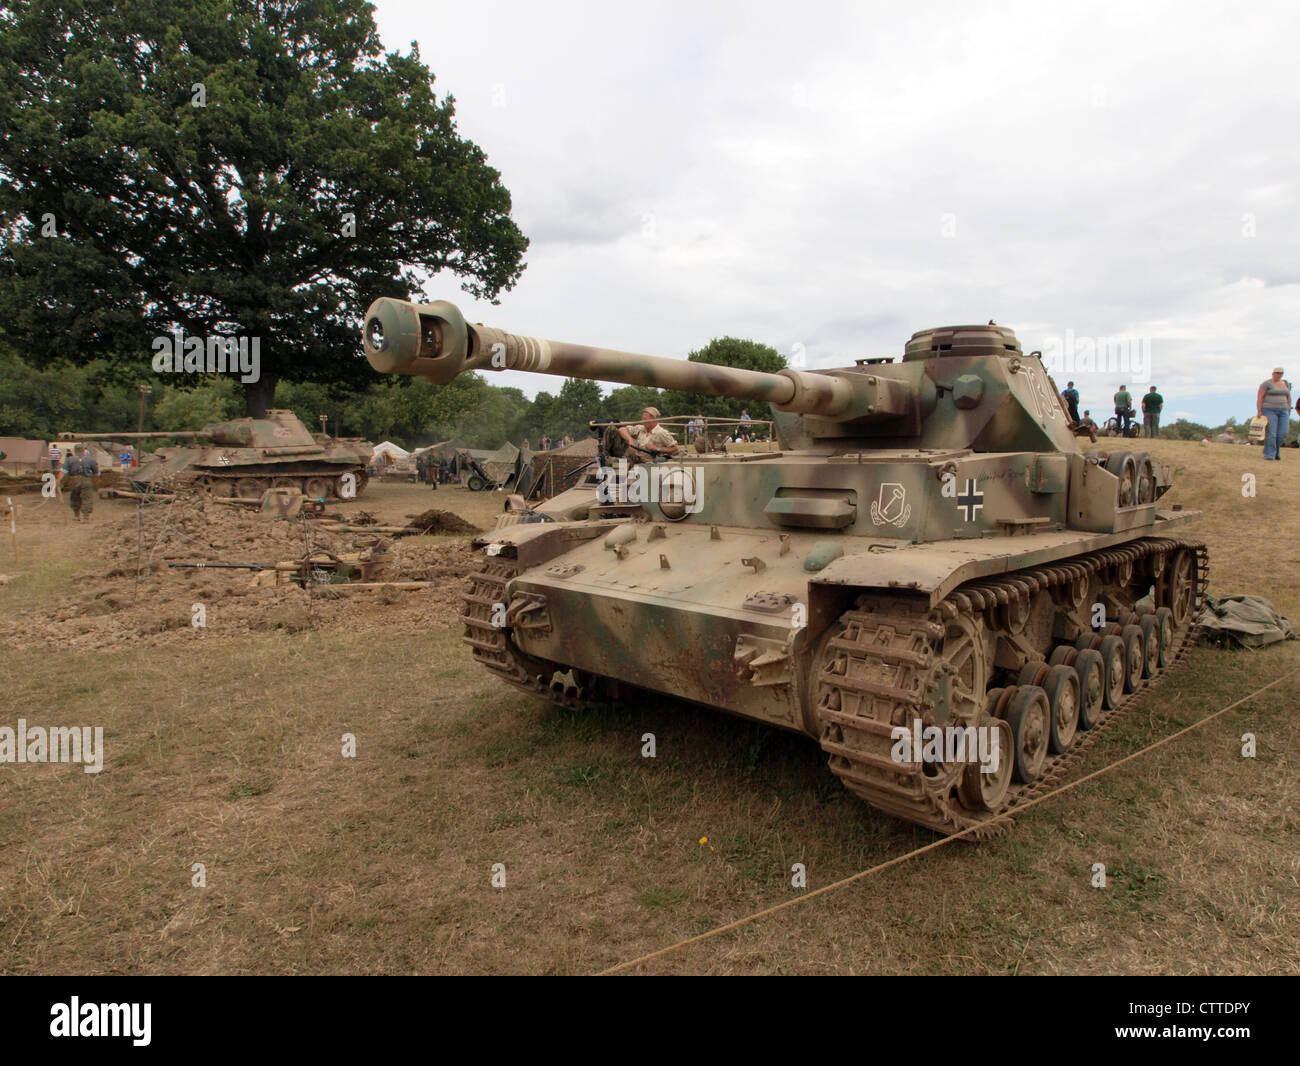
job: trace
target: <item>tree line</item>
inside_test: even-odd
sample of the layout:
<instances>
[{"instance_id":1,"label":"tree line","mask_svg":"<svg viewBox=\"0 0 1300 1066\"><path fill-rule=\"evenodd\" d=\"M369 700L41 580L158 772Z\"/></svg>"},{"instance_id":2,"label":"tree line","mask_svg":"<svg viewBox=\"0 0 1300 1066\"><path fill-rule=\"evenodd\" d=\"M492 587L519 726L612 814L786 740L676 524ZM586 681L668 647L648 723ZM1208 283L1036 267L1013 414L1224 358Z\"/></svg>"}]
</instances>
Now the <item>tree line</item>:
<instances>
[{"instance_id":1,"label":"tree line","mask_svg":"<svg viewBox=\"0 0 1300 1066\"><path fill-rule=\"evenodd\" d=\"M720 418L737 418L744 409L755 419L766 417L766 410L746 401L673 392L642 386L612 387L581 379L563 379L555 393L541 391L531 401L519 388L494 386L483 373L467 373L440 387L420 378L378 378L363 386L279 379L270 406L290 409L312 431L319 431L323 414L330 434L391 441L410 448L456 437L471 447L493 448L506 441L536 445L537 438L586 437L592 419L638 420L644 407L657 407L665 417L699 414ZM246 414L245 397L236 378L220 375L182 377L125 373L121 362L99 358L82 363L29 361L0 343L0 435L52 440L59 432L106 435L135 431L158 432L191 430ZM785 365L786 360L769 345L723 336L689 354L688 359L772 373Z\"/></svg>"}]
</instances>

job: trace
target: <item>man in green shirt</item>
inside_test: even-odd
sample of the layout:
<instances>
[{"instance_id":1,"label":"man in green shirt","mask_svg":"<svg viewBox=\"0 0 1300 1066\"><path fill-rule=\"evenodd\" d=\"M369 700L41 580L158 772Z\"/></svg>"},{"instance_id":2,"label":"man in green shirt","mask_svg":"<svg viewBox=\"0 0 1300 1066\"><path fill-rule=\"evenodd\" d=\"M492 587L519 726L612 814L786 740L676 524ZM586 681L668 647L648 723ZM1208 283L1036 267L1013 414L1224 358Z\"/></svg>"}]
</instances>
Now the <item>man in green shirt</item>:
<instances>
[{"instance_id":1,"label":"man in green shirt","mask_svg":"<svg viewBox=\"0 0 1300 1066\"><path fill-rule=\"evenodd\" d=\"M1159 422L1160 413L1163 406L1163 398L1157 391L1155 386L1151 386L1148 393L1142 397L1142 406L1144 417L1145 437L1154 438L1158 436Z\"/></svg>"},{"instance_id":2,"label":"man in green shirt","mask_svg":"<svg viewBox=\"0 0 1300 1066\"><path fill-rule=\"evenodd\" d=\"M1115 413L1120 422L1122 436L1128 437L1132 417L1134 413L1131 394L1127 391L1126 386L1122 385L1114 395Z\"/></svg>"}]
</instances>

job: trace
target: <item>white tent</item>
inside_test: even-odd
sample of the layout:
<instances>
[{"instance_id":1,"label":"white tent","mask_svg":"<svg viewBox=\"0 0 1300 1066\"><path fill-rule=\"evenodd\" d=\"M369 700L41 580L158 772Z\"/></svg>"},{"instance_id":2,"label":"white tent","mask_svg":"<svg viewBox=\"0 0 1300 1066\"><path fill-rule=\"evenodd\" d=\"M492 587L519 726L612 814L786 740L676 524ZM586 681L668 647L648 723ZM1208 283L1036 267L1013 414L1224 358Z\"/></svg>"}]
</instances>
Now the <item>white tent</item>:
<instances>
[{"instance_id":1,"label":"white tent","mask_svg":"<svg viewBox=\"0 0 1300 1066\"><path fill-rule=\"evenodd\" d=\"M385 441L373 447L372 456L372 461L379 460L381 456L391 456L394 461L398 461L408 458L411 453L389 441Z\"/></svg>"}]
</instances>

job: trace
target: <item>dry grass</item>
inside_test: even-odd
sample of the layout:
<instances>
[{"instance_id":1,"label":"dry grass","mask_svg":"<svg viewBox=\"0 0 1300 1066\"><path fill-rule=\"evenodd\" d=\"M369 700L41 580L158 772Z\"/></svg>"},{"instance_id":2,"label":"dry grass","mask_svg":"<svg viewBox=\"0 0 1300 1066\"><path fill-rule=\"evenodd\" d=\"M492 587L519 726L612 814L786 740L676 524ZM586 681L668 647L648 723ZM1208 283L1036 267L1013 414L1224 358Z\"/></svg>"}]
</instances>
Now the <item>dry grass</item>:
<instances>
[{"instance_id":1,"label":"dry grass","mask_svg":"<svg viewBox=\"0 0 1300 1066\"><path fill-rule=\"evenodd\" d=\"M136 653L0 654L1 723L103 724L108 748L104 773L88 776L75 766L0 766L0 973L585 972L602 969L791 897L790 864L804 862L814 888L935 838L861 806L830 776L815 743L668 700L600 715L564 712L509 690L472 663L454 628L387 632L341 626L231 639L211 630L186 644ZM639 968L661 973L1294 973L1300 953L1300 854L1296 799L1297 678L1201 730L1026 814L1010 837L978 847L958 844ZM1294 618L1300 611L1291 526L1300 513L1300 451L1265 465L1256 449L1157 442L1154 453L1181 468L1174 499L1210 512L1199 528L1212 545L1212 591L1262 591ZM1300 665L1300 645L1254 653L1202 651L1143 702L1086 763L1094 770ZM93 551L93 530L28 514L22 579L0 589L0 611L62 588ZM379 485L362 503L387 519L437 504L486 526L498 497ZM1258 758L1241 759L1239 737L1257 734ZM1241 472L1257 474L1257 498L1241 498ZM657 734L658 758L640 757L644 732ZM1091 867L1105 862L1109 887L1091 888ZM490 887L492 864L506 864L507 888ZM194 862L206 864L207 888L190 887ZM357 758L341 757L342 734L356 734Z\"/></svg>"}]
</instances>

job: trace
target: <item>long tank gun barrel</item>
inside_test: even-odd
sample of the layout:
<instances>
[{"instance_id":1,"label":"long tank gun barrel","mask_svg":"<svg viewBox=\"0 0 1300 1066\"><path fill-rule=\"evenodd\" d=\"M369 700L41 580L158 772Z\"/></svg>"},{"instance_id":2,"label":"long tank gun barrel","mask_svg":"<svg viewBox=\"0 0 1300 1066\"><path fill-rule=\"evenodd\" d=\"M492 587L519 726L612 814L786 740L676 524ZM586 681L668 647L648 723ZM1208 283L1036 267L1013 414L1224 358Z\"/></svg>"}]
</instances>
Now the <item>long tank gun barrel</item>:
<instances>
[{"instance_id":1,"label":"long tank gun barrel","mask_svg":"<svg viewBox=\"0 0 1300 1066\"><path fill-rule=\"evenodd\" d=\"M857 373L813 373L787 368L773 374L522 336L491 327L468 324L456 305L443 301L421 304L381 297L368 308L363 331L364 352L372 367L379 372L421 376L442 385L468 370L516 370L768 402L779 410L834 419L884 418L903 413L912 400L904 384Z\"/></svg>"}]
</instances>

